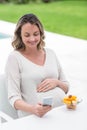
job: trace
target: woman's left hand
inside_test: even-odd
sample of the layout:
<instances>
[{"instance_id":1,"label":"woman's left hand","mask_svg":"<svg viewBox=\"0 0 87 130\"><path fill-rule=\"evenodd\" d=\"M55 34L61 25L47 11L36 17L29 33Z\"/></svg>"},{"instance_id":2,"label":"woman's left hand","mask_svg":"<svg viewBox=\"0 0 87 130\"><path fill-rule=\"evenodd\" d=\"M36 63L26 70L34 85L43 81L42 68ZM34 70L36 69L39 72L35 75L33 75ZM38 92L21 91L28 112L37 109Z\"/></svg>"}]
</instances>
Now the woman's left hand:
<instances>
[{"instance_id":1,"label":"woman's left hand","mask_svg":"<svg viewBox=\"0 0 87 130\"><path fill-rule=\"evenodd\" d=\"M58 79L53 79L49 78L51 79L46 79L39 84L37 88L37 92L45 92L49 90L54 89L58 84Z\"/></svg>"}]
</instances>

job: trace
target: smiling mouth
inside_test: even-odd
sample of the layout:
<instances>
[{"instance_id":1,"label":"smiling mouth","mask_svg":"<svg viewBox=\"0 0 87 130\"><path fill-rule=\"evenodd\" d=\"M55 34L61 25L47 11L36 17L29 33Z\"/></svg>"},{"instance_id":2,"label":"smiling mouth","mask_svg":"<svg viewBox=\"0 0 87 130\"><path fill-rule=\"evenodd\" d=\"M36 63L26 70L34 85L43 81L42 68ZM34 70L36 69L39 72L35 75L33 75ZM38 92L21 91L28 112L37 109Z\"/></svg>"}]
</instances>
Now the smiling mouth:
<instances>
[{"instance_id":1,"label":"smiling mouth","mask_svg":"<svg viewBox=\"0 0 87 130\"><path fill-rule=\"evenodd\" d=\"M37 42L28 42L28 44L33 45L37 44L35 43Z\"/></svg>"}]
</instances>

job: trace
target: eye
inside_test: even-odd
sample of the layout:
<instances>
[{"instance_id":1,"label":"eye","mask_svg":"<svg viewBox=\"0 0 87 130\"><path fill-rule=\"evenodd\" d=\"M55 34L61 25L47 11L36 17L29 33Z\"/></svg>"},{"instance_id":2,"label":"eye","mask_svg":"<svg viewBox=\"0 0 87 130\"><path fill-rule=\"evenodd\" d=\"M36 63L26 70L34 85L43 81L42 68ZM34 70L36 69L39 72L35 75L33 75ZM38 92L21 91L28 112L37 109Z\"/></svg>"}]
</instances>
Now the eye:
<instances>
[{"instance_id":1,"label":"eye","mask_svg":"<svg viewBox=\"0 0 87 130\"><path fill-rule=\"evenodd\" d=\"M31 36L27 33L23 35L26 37L28 37Z\"/></svg>"},{"instance_id":2,"label":"eye","mask_svg":"<svg viewBox=\"0 0 87 130\"><path fill-rule=\"evenodd\" d=\"M36 36L40 35L40 33L38 32L33 35Z\"/></svg>"}]
</instances>

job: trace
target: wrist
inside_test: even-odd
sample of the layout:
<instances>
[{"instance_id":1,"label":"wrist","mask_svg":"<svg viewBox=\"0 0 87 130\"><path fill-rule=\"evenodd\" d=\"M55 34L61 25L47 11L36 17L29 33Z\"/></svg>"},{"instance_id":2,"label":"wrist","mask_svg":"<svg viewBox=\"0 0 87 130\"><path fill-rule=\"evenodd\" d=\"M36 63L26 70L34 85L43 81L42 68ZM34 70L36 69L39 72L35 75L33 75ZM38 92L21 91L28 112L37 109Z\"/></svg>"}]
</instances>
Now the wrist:
<instances>
[{"instance_id":1,"label":"wrist","mask_svg":"<svg viewBox=\"0 0 87 130\"><path fill-rule=\"evenodd\" d=\"M63 83L62 81L58 80L57 85L60 89L61 88L67 95L68 89L68 88L67 84Z\"/></svg>"}]
</instances>

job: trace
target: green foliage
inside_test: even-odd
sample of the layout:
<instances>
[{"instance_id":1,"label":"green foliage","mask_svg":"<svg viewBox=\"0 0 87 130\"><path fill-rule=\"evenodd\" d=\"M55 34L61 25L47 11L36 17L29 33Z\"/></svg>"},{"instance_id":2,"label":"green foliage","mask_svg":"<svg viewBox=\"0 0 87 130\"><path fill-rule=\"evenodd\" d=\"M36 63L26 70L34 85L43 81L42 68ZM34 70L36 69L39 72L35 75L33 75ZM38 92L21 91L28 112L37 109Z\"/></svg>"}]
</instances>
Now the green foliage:
<instances>
[{"instance_id":1,"label":"green foliage","mask_svg":"<svg viewBox=\"0 0 87 130\"><path fill-rule=\"evenodd\" d=\"M55 2L56 1L56 2L63 1L72 1L72 0L0 0L0 3L11 2L18 4L25 4L31 2L39 2L37 1L47 3L51 2ZM73 0L74 1L87 1L87 0Z\"/></svg>"},{"instance_id":2,"label":"green foliage","mask_svg":"<svg viewBox=\"0 0 87 130\"><path fill-rule=\"evenodd\" d=\"M87 39L87 1L59 1L57 2L51 2L47 4L39 2L37 3L38 2L33 3L17 5L11 4L0 4L0 19L3 20L12 22L16 23L21 16L27 13L35 13L40 19L44 26L45 30L61 34L75 37L83 39Z\"/></svg>"},{"instance_id":3,"label":"green foliage","mask_svg":"<svg viewBox=\"0 0 87 130\"><path fill-rule=\"evenodd\" d=\"M9 2L11 2L19 4L24 4L29 2L29 0L9 0Z\"/></svg>"}]
</instances>

